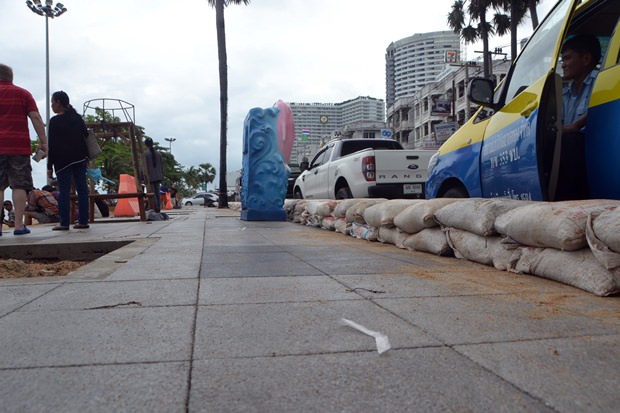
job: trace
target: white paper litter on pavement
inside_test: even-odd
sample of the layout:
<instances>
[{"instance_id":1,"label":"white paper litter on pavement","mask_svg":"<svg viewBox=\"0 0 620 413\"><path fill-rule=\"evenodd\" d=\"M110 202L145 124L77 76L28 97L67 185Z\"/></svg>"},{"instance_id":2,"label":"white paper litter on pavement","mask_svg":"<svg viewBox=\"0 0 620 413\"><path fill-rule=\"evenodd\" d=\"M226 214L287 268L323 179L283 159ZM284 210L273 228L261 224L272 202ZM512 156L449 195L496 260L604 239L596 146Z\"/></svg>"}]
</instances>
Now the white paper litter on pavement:
<instances>
[{"instance_id":1,"label":"white paper litter on pavement","mask_svg":"<svg viewBox=\"0 0 620 413\"><path fill-rule=\"evenodd\" d=\"M378 332L370 330L363 326L348 319L342 318L342 322L347 325L363 333L375 338L378 353L381 354L387 351L391 348L388 338L385 334Z\"/></svg>"}]
</instances>

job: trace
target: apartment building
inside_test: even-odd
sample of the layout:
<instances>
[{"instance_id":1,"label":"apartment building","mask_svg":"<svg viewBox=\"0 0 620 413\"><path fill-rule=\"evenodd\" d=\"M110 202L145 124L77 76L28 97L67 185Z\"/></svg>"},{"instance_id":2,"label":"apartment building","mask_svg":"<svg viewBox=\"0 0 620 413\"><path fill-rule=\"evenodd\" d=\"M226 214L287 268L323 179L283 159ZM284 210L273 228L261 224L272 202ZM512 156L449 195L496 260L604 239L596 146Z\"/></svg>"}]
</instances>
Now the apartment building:
<instances>
[{"instance_id":1,"label":"apartment building","mask_svg":"<svg viewBox=\"0 0 620 413\"><path fill-rule=\"evenodd\" d=\"M444 69L447 55L457 58L460 47L460 36L451 31L437 31L428 33L419 33L391 43L386 50L386 103L388 108L394 104L396 100L403 97L410 96L427 84L435 81L439 75Z\"/></svg>"},{"instance_id":2,"label":"apartment building","mask_svg":"<svg viewBox=\"0 0 620 413\"><path fill-rule=\"evenodd\" d=\"M387 127L393 131L394 139L398 140L405 148L416 148L437 149L453 133L475 113L477 107L471 105L466 96L469 79L483 74L482 62L460 62L452 64L444 62L444 68L435 81L426 84L411 95L397 98L393 104L387 110ZM492 78L497 84L506 74L510 66L510 61L504 60L494 60L492 64L493 70Z\"/></svg>"},{"instance_id":3,"label":"apartment building","mask_svg":"<svg viewBox=\"0 0 620 413\"><path fill-rule=\"evenodd\" d=\"M385 100L361 96L339 103L288 103L292 111L295 124L295 139L290 159L290 163L299 163L303 157L311 158L318 150L323 143L336 136L342 136L344 131L348 134L360 133L366 137L379 137L380 132L385 126Z\"/></svg>"}]
</instances>

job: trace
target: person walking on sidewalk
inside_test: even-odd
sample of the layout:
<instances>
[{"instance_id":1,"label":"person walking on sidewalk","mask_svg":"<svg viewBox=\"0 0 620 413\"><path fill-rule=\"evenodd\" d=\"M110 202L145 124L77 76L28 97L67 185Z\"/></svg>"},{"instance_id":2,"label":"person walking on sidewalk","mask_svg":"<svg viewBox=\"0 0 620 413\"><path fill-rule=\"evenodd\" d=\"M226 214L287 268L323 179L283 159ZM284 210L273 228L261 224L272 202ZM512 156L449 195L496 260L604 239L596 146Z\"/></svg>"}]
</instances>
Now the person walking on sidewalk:
<instances>
[{"instance_id":1,"label":"person walking on sidewalk","mask_svg":"<svg viewBox=\"0 0 620 413\"><path fill-rule=\"evenodd\" d=\"M51 103L52 110L56 115L50 120L49 131L49 140L50 146L48 162L48 177L52 179L54 170L58 180L59 197L58 195L59 224L51 229L56 230L69 230L70 224L70 210L71 184L73 179L78 197L78 223L74 225L74 229L84 229L89 228L89 190L87 182L87 170L88 154L85 139L88 132L83 119L75 110L70 103L68 95L63 91L58 91L52 94Z\"/></svg>"},{"instance_id":2,"label":"person walking on sidewalk","mask_svg":"<svg viewBox=\"0 0 620 413\"><path fill-rule=\"evenodd\" d=\"M32 169L30 162L31 146L28 125L29 118L39 138L40 142L38 150L42 152L42 158L46 157L48 152L47 139L44 124L33 97L30 92L13 84L13 72L11 67L0 63L0 204L4 203L4 190L10 186L12 190L12 196L15 212L15 226L14 235L23 235L31 232L24 224L24 212L27 201L27 192L33 188Z\"/></svg>"},{"instance_id":3,"label":"person walking on sidewalk","mask_svg":"<svg viewBox=\"0 0 620 413\"><path fill-rule=\"evenodd\" d=\"M160 193L160 186L163 179L163 166L161 153L155 150L153 146L153 140L150 138L146 138L144 142L147 148L144 154L148 177L153 195L154 209L158 214L161 210Z\"/></svg>"}]
</instances>

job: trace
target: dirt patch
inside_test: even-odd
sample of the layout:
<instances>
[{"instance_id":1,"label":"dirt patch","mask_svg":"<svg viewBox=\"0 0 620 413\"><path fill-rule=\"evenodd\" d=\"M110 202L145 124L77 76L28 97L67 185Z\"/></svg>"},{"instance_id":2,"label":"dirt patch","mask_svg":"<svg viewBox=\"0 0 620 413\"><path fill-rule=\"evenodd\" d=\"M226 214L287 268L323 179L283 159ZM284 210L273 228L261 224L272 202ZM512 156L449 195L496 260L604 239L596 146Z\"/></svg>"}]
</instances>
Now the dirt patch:
<instances>
[{"instance_id":1,"label":"dirt patch","mask_svg":"<svg viewBox=\"0 0 620 413\"><path fill-rule=\"evenodd\" d=\"M64 260L60 261L42 260L28 260L6 259L0 259L0 278L27 278L36 277L59 276L64 276L82 266L87 264L87 261L76 261Z\"/></svg>"}]
</instances>

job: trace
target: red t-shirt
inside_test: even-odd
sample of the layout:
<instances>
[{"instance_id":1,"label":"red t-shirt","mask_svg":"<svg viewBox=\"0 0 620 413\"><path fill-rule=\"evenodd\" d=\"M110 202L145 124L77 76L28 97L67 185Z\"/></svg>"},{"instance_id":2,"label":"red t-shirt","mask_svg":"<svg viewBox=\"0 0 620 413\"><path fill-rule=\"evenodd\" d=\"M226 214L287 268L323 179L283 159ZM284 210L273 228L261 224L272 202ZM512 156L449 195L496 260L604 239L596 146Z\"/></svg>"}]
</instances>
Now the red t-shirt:
<instances>
[{"instance_id":1,"label":"red t-shirt","mask_svg":"<svg viewBox=\"0 0 620 413\"><path fill-rule=\"evenodd\" d=\"M31 147L28 123L28 113L33 112L38 112L38 108L31 94L26 90L12 84L12 82L0 80L0 155L31 155Z\"/></svg>"}]
</instances>

